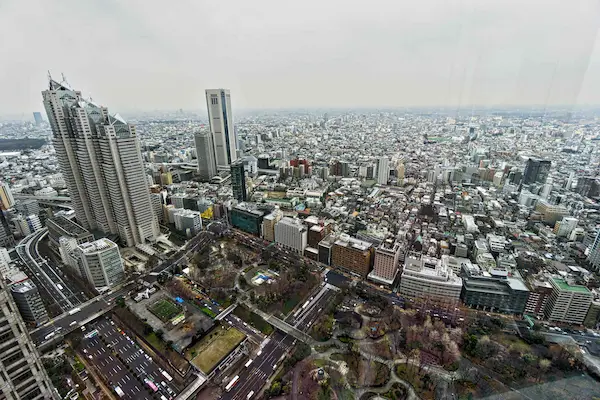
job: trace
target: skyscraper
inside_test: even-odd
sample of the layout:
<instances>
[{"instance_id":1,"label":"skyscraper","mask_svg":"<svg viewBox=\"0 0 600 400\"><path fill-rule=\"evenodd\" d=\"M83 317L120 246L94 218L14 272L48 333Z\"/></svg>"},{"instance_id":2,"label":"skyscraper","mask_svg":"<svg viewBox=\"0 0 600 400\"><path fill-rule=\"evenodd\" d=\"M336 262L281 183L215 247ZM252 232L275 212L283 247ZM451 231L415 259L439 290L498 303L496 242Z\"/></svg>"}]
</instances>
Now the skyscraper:
<instances>
[{"instance_id":1,"label":"skyscraper","mask_svg":"<svg viewBox=\"0 0 600 400\"><path fill-rule=\"evenodd\" d=\"M59 399L58 395L51 382L43 366L39 355L28 334L24 323L17 310L17 306L8 292L3 279L0 279L0 325L2 329L0 336L0 352L1 356L0 369L0 397L7 399L29 399L33 400L52 399Z\"/></svg>"},{"instance_id":2,"label":"skyscraper","mask_svg":"<svg viewBox=\"0 0 600 400\"><path fill-rule=\"evenodd\" d=\"M194 136L197 155L198 171L202 180L209 180L217 174L217 166L215 156L214 144L212 134L207 130L202 130L198 132Z\"/></svg>"},{"instance_id":3,"label":"skyscraper","mask_svg":"<svg viewBox=\"0 0 600 400\"><path fill-rule=\"evenodd\" d=\"M236 151L237 147L232 114L230 94L229 90L225 89L206 89L206 96L208 115L210 127L210 131L213 141L216 164L224 167L228 166L237 159Z\"/></svg>"},{"instance_id":4,"label":"skyscraper","mask_svg":"<svg viewBox=\"0 0 600 400\"><path fill-rule=\"evenodd\" d=\"M49 89L42 92L45 107L53 133L53 142L60 168L70 195L78 222L85 228L118 235L125 246L133 246L148 240L153 241L159 233L158 222L153 212L140 150L140 144L134 126L126 123L119 114L109 115L108 109L83 98L81 92L50 79Z\"/></svg>"},{"instance_id":5,"label":"skyscraper","mask_svg":"<svg viewBox=\"0 0 600 400\"><path fill-rule=\"evenodd\" d=\"M388 183L390 171L388 158L384 156L385 157L380 157L378 161L377 176L377 180L378 184L386 185Z\"/></svg>"},{"instance_id":6,"label":"skyscraper","mask_svg":"<svg viewBox=\"0 0 600 400\"><path fill-rule=\"evenodd\" d=\"M11 208L15 205L15 200L8 184L4 182L0 183L0 208L3 210L7 210Z\"/></svg>"},{"instance_id":7,"label":"skyscraper","mask_svg":"<svg viewBox=\"0 0 600 400\"><path fill-rule=\"evenodd\" d=\"M43 123L43 118L41 113L39 112L33 112L33 115L36 125L39 125Z\"/></svg>"},{"instance_id":8,"label":"skyscraper","mask_svg":"<svg viewBox=\"0 0 600 400\"><path fill-rule=\"evenodd\" d=\"M244 163L240 160L233 163L230 168L231 174L231 181L233 192L233 197L241 202L246 201L247 197L247 191L246 184Z\"/></svg>"},{"instance_id":9,"label":"skyscraper","mask_svg":"<svg viewBox=\"0 0 600 400\"><path fill-rule=\"evenodd\" d=\"M532 183L537 182L545 183L549 173L551 165L551 161L529 158L526 163L525 169L524 171L522 180L523 184L528 184Z\"/></svg>"}]
</instances>

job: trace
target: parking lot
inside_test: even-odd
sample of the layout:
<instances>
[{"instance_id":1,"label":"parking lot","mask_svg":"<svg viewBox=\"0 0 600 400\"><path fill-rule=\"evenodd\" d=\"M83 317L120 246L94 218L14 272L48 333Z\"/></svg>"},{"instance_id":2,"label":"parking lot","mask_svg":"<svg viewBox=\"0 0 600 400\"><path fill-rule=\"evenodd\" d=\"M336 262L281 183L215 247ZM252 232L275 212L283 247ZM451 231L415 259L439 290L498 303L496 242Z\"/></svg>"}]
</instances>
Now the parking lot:
<instances>
[{"instance_id":1,"label":"parking lot","mask_svg":"<svg viewBox=\"0 0 600 400\"><path fill-rule=\"evenodd\" d=\"M177 388L172 384L170 375L156 364L148 354L130 337L109 318L101 318L96 322L87 326L85 333L86 337L82 340L82 350L89 362L94 364L101 372L103 377L110 386L121 398L138 399L173 399L178 392ZM122 395L118 392L122 390Z\"/></svg>"}]
</instances>

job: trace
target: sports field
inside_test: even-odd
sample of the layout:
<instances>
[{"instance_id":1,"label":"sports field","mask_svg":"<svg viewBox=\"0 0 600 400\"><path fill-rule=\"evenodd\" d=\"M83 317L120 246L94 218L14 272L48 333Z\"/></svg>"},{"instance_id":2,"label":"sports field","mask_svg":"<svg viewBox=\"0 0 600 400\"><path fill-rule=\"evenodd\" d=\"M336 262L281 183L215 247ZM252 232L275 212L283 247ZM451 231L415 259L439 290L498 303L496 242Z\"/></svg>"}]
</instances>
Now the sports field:
<instances>
[{"instance_id":1,"label":"sports field","mask_svg":"<svg viewBox=\"0 0 600 400\"><path fill-rule=\"evenodd\" d=\"M245 337L243 333L232 327L225 329L220 326L218 326L211 331L197 344L193 348L188 350L186 354L193 364L206 374L210 373L219 363L225 357L241 343Z\"/></svg>"},{"instance_id":2,"label":"sports field","mask_svg":"<svg viewBox=\"0 0 600 400\"><path fill-rule=\"evenodd\" d=\"M164 322L167 322L182 312L182 308L169 299L160 299L151 305L148 310Z\"/></svg>"}]
</instances>

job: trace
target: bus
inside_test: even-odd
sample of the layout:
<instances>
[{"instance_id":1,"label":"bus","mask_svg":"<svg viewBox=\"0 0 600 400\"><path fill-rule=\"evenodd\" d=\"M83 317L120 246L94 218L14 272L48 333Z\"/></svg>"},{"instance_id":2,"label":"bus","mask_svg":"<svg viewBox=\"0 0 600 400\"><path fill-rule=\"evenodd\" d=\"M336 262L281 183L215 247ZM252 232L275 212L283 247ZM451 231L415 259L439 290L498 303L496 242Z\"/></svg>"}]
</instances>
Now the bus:
<instances>
[{"instance_id":1,"label":"bus","mask_svg":"<svg viewBox=\"0 0 600 400\"><path fill-rule=\"evenodd\" d=\"M254 392L255 391L250 391L247 395L246 399L249 399L253 396Z\"/></svg>"},{"instance_id":2,"label":"bus","mask_svg":"<svg viewBox=\"0 0 600 400\"><path fill-rule=\"evenodd\" d=\"M93 337L97 336L99 332L95 329L96 330L91 331L84 336L87 339L93 338Z\"/></svg>"},{"instance_id":3,"label":"bus","mask_svg":"<svg viewBox=\"0 0 600 400\"><path fill-rule=\"evenodd\" d=\"M172 381L173 378L165 371L164 370L161 372L162 374L169 382Z\"/></svg>"},{"instance_id":4,"label":"bus","mask_svg":"<svg viewBox=\"0 0 600 400\"><path fill-rule=\"evenodd\" d=\"M251 364L253 361L251 358L245 365L246 369L250 364L251 366Z\"/></svg>"},{"instance_id":5,"label":"bus","mask_svg":"<svg viewBox=\"0 0 600 400\"><path fill-rule=\"evenodd\" d=\"M149 388L154 392L156 392L158 391L158 387L150 380L146 378L144 381Z\"/></svg>"},{"instance_id":6,"label":"bus","mask_svg":"<svg viewBox=\"0 0 600 400\"><path fill-rule=\"evenodd\" d=\"M76 308L75 308L69 311L68 314L68 315L72 315L82 310L78 307Z\"/></svg>"},{"instance_id":7,"label":"bus","mask_svg":"<svg viewBox=\"0 0 600 400\"><path fill-rule=\"evenodd\" d=\"M114 389L114 390L119 397L124 397L125 395L125 394L119 386L115 386Z\"/></svg>"},{"instance_id":8,"label":"bus","mask_svg":"<svg viewBox=\"0 0 600 400\"><path fill-rule=\"evenodd\" d=\"M63 286L60 284L58 284L56 285L59 290L62 291L63 290Z\"/></svg>"},{"instance_id":9,"label":"bus","mask_svg":"<svg viewBox=\"0 0 600 400\"><path fill-rule=\"evenodd\" d=\"M239 379L239 375L236 375L229 383L225 388L226 392L229 392L235 385L238 381Z\"/></svg>"}]
</instances>

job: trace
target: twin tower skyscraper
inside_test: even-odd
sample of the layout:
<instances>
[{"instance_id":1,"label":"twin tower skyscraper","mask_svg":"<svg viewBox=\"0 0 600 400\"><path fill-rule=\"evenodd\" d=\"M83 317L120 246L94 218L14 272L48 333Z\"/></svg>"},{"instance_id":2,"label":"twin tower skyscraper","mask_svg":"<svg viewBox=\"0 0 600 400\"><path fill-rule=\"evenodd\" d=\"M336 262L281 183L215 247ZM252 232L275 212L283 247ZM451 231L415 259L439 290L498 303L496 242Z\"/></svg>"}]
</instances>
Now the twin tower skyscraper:
<instances>
[{"instance_id":1,"label":"twin tower skyscraper","mask_svg":"<svg viewBox=\"0 0 600 400\"><path fill-rule=\"evenodd\" d=\"M109 114L108 109L84 98L80 92L50 78L48 89L42 92L43 101L53 133L53 143L59 165L69 192L78 222L87 229L105 234L118 235L122 245L130 247L148 241L154 241L160 233L159 225L151 203L147 178L141 154L140 142L134 125L129 124L118 114ZM217 174L219 168L228 168L236 159L237 140L234 131L229 89L206 90L206 96L210 130L195 134L199 173L202 178L208 180Z\"/></svg>"},{"instance_id":2,"label":"twin tower skyscraper","mask_svg":"<svg viewBox=\"0 0 600 400\"><path fill-rule=\"evenodd\" d=\"M156 239L160 232L157 218L153 211L149 192L148 183L141 154L140 143L134 126L128 123L118 114L110 115L108 109L83 98L81 92L72 89L64 83L60 83L50 78L48 90L42 92L44 104L53 133L53 143L59 165L69 192L78 222L87 229L107 234L118 235L122 244L128 247Z\"/></svg>"}]
</instances>

